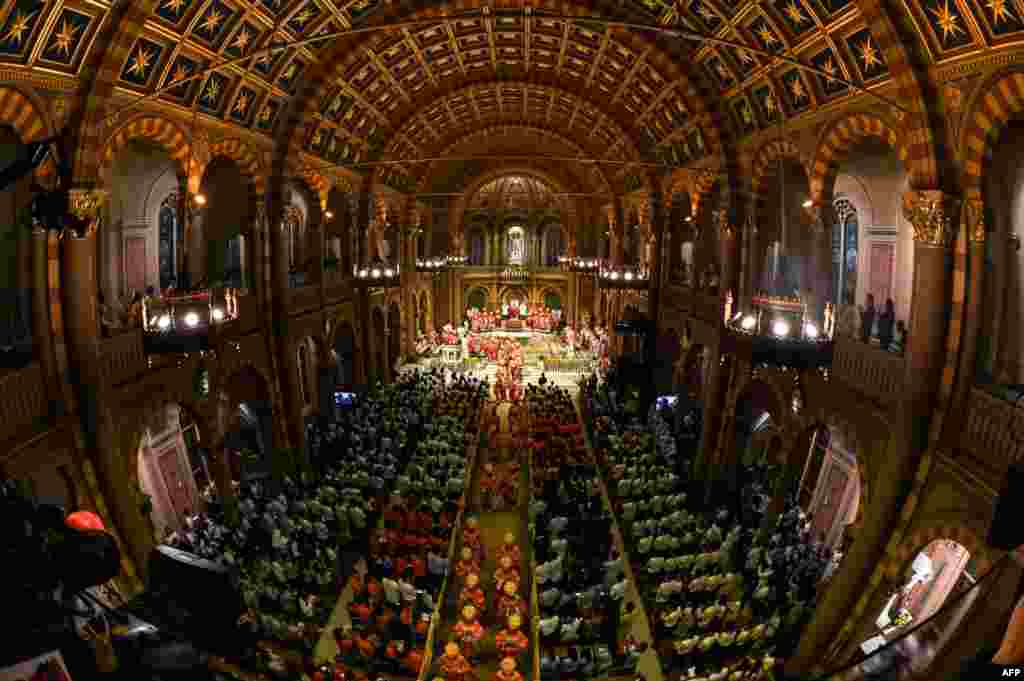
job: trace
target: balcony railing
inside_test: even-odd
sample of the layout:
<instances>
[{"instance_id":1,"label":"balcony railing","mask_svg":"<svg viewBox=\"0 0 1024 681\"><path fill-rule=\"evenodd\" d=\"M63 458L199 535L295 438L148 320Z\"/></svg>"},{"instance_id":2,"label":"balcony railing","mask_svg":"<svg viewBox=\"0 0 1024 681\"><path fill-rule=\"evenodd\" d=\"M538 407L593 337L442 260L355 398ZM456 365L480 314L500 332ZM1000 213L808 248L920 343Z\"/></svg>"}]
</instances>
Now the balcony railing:
<instances>
[{"instance_id":1,"label":"balcony railing","mask_svg":"<svg viewBox=\"0 0 1024 681\"><path fill-rule=\"evenodd\" d=\"M981 389L975 388L969 392L966 418L961 434L961 448L968 452L986 472L1001 480L1010 465L1020 460L1024 454L1024 406L997 397Z\"/></svg>"},{"instance_id":2,"label":"balcony railing","mask_svg":"<svg viewBox=\"0 0 1024 681\"><path fill-rule=\"evenodd\" d=\"M832 365L832 376L866 396L883 404L892 404L898 401L903 390L905 365L903 356L877 348L850 338L838 338L835 344Z\"/></svg>"},{"instance_id":3,"label":"balcony railing","mask_svg":"<svg viewBox=\"0 0 1024 681\"><path fill-rule=\"evenodd\" d=\"M36 361L18 370L0 372L0 442L7 441L39 424L48 417L48 402L42 369Z\"/></svg>"},{"instance_id":4,"label":"balcony railing","mask_svg":"<svg viewBox=\"0 0 1024 681\"><path fill-rule=\"evenodd\" d=\"M118 385L126 382L136 377L145 371L146 365L142 329L136 329L120 333L103 340L101 351L103 374L106 380L112 385Z\"/></svg>"}]
</instances>

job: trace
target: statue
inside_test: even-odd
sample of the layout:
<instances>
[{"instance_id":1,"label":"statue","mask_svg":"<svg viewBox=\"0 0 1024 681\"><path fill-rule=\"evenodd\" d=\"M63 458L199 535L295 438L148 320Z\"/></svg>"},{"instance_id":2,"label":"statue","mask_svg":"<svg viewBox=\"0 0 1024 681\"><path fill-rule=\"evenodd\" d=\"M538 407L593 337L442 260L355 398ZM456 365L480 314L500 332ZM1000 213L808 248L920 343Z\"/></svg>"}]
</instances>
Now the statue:
<instances>
[{"instance_id":1,"label":"statue","mask_svg":"<svg viewBox=\"0 0 1024 681\"><path fill-rule=\"evenodd\" d=\"M506 628L498 632L495 640L496 646L503 657L512 658L516 658L524 652L529 646L529 641L527 637L521 630L522 617L518 614L514 614L508 617Z\"/></svg>"}]
</instances>

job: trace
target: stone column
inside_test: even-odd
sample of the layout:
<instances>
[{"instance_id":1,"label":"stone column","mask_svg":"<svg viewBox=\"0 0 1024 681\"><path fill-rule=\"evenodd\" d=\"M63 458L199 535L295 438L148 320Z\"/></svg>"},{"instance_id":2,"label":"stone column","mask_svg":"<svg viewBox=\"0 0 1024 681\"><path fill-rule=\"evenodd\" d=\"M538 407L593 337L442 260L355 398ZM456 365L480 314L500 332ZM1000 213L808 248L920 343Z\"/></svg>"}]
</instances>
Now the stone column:
<instances>
[{"instance_id":1,"label":"stone column","mask_svg":"<svg viewBox=\"0 0 1024 681\"><path fill-rule=\"evenodd\" d=\"M47 395L53 407L52 416L62 416L69 405L65 405L61 388L62 381L57 363L51 326L48 250L48 234L45 229L38 227L33 230L31 237L31 270L33 294L32 299L32 337L43 372Z\"/></svg>"},{"instance_id":2,"label":"stone column","mask_svg":"<svg viewBox=\"0 0 1024 681\"><path fill-rule=\"evenodd\" d=\"M136 501L136 496L128 469L129 459L123 456L118 445L114 418L106 401L106 378L103 371L99 321L97 267L97 229L106 195L100 191L71 190L71 212L74 217L89 224L84 237L65 236L62 243L61 274L65 328L70 347L72 373L77 382L85 452L88 459L95 462L101 491L109 502L110 520L125 544L124 551L135 569L144 568L153 544L152 532Z\"/></svg>"},{"instance_id":3,"label":"stone column","mask_svg":"<svg viewBox=\"0 0 1024 681\"><path fill-rule=\"evenodd\" d=\"M720 296L723 302L728 292L732 291L735 299L737 289L739 272L738 266L739 254L737 229L726 208L714 211L713 220L718 236L720 251L721 275L720 282Z\"/></svg>"},{"instance_id":4,"label":"stone column","mask_svg":"<svg viewBox=\"0 0 1024 681\"><path fill-rule=\"evenodd\" d=\"M985 252L986 228L983 202L979 199L970 199L963 204L963 218L969 243L967 257L966 305L964 312L965 323L961 345L960 361L954 399L954 409L949 412L950 417L947 423L947 433L951 435L960 431L966 412L966 401L971 387L974 383L979 359L977 350L979 329L981 322Z\"/></svg>"},{"instance_id":5,"label":"stone column","mask_svg":"<svg viewBox=\"0 0 1024 681\"><path fill-rule=\"evenodd\" d=\"M613 266L621 266L623 263L623 222L621 216L621 212L618 200L616 200L606 208L606 216L608 225L609 239L609 258Z\"/></svg>"},{"instance_id":6,"label":"stone column","mask_svg":"<svg viewBox=\"0 0 1024 681\"><path fill-rule=\"evenodd\" d=\"M757 292L761 263L758 247L759 229L756 217L757 201L755 197L748 197L746 205L746 212L745 227L743 231L743 246L740 269L740 292L737 299L740 309L749 309L751 300Z\"/></svg>"},{"instance_id":7,"label":"stone column","mask_svg":"<svg viewBox=\"0 0 1024 681\"><path fill-rule=\"evenodd\" d=\"M647 343L648 360L652 360L658 332L657 325L660 309L660 300L662 272L662 252L665 243L667 227L667 212L662 197L659 193L651 193L649 200L649 213L648 218L653 240L653 253L649 263L650 271L649 307L651 319L655 326Z\"/></svg>"},{"instance_id":8,"label":"stone column","mask_svg":"<svg viewBox=\"0 0 1024 681\"><path fill-rule=\"evenodd\" d=\"M814 205L804 209L804 216L811 239L811 256L810 260L811 270L808 274L805 284L809 289L806 295L807 311L808 317L821 328L824 306L830 297L831 267L831 245L828 239L827 224L831 224L833 220L827 207ZM878 302L884 305L884 300Z\"/></svg>"}]
</instances>

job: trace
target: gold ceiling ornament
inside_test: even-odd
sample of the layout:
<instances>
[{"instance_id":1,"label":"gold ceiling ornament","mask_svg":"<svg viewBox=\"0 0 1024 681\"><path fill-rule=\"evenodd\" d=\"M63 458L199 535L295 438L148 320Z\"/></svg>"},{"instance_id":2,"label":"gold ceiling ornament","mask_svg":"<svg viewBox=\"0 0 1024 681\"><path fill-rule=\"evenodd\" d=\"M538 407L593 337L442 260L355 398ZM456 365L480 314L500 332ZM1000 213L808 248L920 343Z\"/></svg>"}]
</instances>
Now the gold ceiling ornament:
<instances>
[{"instance_id":1,"label":"gold ceiling ornament","mask_svg":"<svg viewBox=\"0 0 1024 681\"><path fill-rule=\"evenodd\" d=\"M72 189L69 193L70 213L79 220L88 224L85 230L87 235L95 235L98 231L102 218L101 214L103 205L108 196L108 192L104 190L92 189Z\"/></svg>"},{"instance_id":2,"label":"gold ceiling ornament","mask_svg":"<svg viewBox=\"0 0 1024 681\"><path fill-rule=\"evenodd\" d=\"M935 246L948 248L952 245L955 234L953 226L960 206L960 199L940 190L911 190L903 194L903 216L912 225L915 242Z\"/></svg>"},{"instance_id":3,"label":"gold ceiling ornament","mask_svg":"<svg viewBox=\"0 0 1024 681\"><path fill-rule=\"evenodd\" d=\"M975 198L966 200L963 207L963 218L969 240L973 243L984 244L986 237L986 227L984 211L984 202L980 199Z\"/></svg>"}]
</instances>

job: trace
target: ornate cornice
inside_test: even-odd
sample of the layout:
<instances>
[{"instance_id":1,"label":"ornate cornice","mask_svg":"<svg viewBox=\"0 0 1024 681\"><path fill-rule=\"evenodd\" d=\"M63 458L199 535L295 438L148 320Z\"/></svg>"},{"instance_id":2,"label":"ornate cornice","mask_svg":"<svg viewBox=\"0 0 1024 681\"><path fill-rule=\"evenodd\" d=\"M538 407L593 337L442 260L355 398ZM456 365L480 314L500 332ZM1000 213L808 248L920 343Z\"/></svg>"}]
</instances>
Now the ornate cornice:
<instances>
[{"instance_id":1,"label":"ornate cornice","mask_svg":"<svg viewBox=\"0 0 1024 681\"><path fill-rule=\"evenodd\" d=\"M912 225L915 242L938 247L951 248L955 234L953 226L961 204L960 198L952 196L940 190L911 190L903 194L903 216Z\"/></svg>"}]
</instances>

